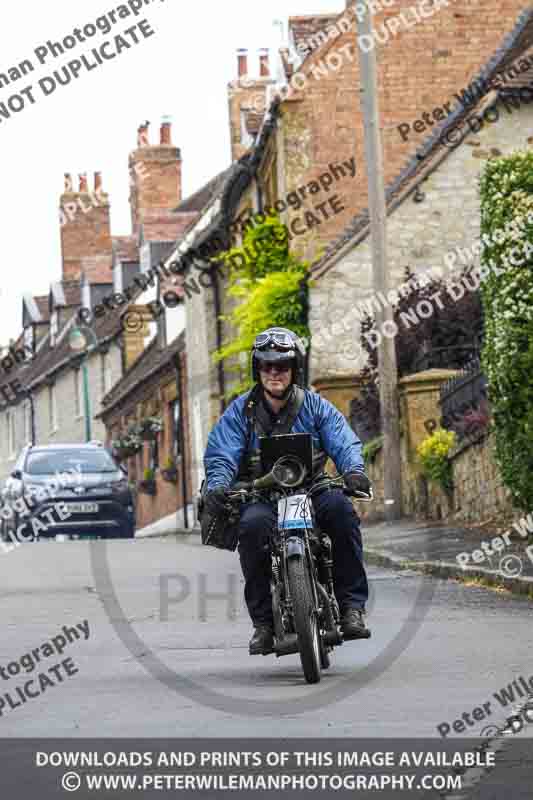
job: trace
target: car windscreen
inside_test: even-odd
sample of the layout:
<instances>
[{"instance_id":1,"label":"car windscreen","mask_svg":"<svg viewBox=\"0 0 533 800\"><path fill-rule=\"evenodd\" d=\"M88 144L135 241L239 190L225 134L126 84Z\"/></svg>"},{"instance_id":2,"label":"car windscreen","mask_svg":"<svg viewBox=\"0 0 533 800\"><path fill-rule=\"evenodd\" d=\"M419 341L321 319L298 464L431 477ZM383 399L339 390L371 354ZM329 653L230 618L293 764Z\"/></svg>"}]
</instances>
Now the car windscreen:
<instances>
[{"instance_id":1,"label":"car windscreen","mask_svg":"<svg viewBox=\"0 0 533 800\"><path fill-rule=\"evenodd\" d=\"M74 449L62 450L50 450L32 451L28 456L24 471L31 475L42 475L75 470L83 474L94 473L107 473L116 472L118 468L107 451L103 449L95 450Z\"/></svg>"}]
</instances>

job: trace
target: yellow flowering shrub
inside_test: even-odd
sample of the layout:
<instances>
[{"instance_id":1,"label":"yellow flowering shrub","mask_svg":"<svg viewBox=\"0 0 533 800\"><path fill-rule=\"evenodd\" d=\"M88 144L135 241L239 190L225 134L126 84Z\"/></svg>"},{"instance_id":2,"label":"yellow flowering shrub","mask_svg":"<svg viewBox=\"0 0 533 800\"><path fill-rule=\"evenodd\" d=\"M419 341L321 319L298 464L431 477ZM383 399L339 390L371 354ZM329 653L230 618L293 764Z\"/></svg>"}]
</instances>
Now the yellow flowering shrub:
<instances>
[{"instance_id":1,"label":"yellow flowering shrub","mask_svg":"<svg viewBox=\"0 0 533 800\"><path fill-rule=\"evenodd\" d=\"M442 428L438 428L434 433L422 441L417 450L417 454L421 465L422 471L427 478L438 483L446 490L451 490L453 487L452 474L452 467L448 456L456 441L456 434L452 431L448 431Z\"/></svg>"}]
</instances>

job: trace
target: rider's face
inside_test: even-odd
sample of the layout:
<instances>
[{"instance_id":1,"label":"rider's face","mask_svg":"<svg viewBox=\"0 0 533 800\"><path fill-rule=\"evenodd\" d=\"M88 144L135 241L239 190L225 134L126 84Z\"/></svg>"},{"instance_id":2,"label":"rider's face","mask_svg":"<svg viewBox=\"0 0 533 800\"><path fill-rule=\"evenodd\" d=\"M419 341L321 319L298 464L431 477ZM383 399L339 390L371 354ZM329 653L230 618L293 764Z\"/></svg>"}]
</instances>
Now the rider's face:
<instances>
[{"instance_id":1,"label":"rider's face","mask_svg":"<svg viewBox=\"0 0 533 800\"><path fill-rule=\"evenodd\" d=\"M290 366L279 363L260 365L260 376L263 387L273 396L281 398L292 381L292 370Z\"/></svg>"}]
</instances>

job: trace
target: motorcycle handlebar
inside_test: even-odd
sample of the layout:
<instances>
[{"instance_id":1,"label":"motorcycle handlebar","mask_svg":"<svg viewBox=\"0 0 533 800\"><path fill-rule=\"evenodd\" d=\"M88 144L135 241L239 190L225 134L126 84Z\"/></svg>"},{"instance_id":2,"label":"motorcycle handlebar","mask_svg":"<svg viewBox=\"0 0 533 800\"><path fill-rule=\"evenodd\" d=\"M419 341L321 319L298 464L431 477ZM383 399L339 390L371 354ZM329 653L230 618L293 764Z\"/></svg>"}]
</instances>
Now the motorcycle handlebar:
<instances>
[{"instance_id":1,"label":"motorcycle handlebar","mask_svg":"<svg viewBox=\"0 0 533 800\"><path fill-rule=\"evenodd\" d=\"M369 495L363 492L352 492L346 488L342 477L323 480L313 486L309 492L310 496L319 489L326 488L337 487L342 488L345 494L363 502L369 502L373 500L373 493L371 488ZM229 501L238 500L243 500L246 495L253 493L258 490L254 488L254 483L239 481L232 486L227 493L227 497Z\"/></svg>"}]
</instances>

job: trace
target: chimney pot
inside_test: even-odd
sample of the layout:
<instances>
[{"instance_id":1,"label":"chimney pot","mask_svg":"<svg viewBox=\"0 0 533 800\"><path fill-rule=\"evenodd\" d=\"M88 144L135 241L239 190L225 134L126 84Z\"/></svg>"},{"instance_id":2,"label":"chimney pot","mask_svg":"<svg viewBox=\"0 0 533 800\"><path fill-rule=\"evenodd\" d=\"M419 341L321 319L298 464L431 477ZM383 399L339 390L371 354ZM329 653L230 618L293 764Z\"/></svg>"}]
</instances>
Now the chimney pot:
<instances>
[{"instance_id":1,"label":"chimney pot","mask_svg":"<svg viewBox=\"0 0 533 800\"><path fill-rule=\"evenodd\" d=\"M147 121L139 126L138 131L138 147L142 147L149 146L149 122Z\"/></svg>"},{"instance_id":2,"label":"chimney pot","mask_svg":"<svg viewBox=\"0 0 533 800\"><path fill-rule=\"evenodd\" d=\"M101 189L102 185L102 179L101 172L95 172L94 175L94 188L95 192L97 192Z\"/></svg>"},{"instance_id":3,"label":"chimney pot","mask_svg":"<svg viewBox=\"0 0 533 800\"><path fill-rule=\"evenodd\" d=\"M267 77L270 75L269 60L269 48L263 48L259 50L260 74L261 77Z\"/></svg>"},{"instance_id":4,"label":"chimney pot","mask_svg":"<svg viewBox=\"0 0 533 800\"><path fill-rule=\"evenodd\" d=\"M245 77L248 73L248 50L242 48L237 51L238 61L238 77Z\"/></svg>"},{"instance_id":5,"label":"chimney pot","mask_svg":"<svg viewBox=\"0 0 533 800\"><path fill-rule=\"evenodd\" d=\"M171 121L165 120L161 123L160 134L160 145L171 145Z\"/></svg>"},{"instance_id":6,"label":"chimney pot","mask_svg":"<svg viewBox=\"0 0 533 800\"><path fill-rule=\"evenodd\" d=\"M86 193L88 192L88 188L87 177L86 173L84 173L79 175L79 192L82 193Z\"/></svg>"},{"instance_id":7,"label":"chimney pot","mask_svg":"<svg viewBox=\"0 0 533 800\"><path fill-rule=\"evenodd\" d=\"M70 173L65 173L64 176L64 191L67 193L73 192L73 185L72 178Z\"/></svg>"}]
</instances>

